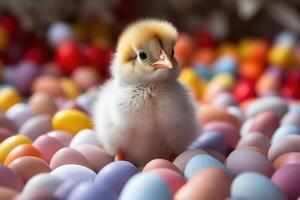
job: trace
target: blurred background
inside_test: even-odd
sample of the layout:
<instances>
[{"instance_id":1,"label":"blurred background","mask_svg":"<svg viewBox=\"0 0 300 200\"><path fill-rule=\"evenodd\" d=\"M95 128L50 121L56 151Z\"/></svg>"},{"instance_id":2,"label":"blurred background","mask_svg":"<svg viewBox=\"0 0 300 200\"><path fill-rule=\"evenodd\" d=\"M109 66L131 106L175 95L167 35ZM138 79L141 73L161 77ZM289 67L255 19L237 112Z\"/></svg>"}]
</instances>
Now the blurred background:
<instances>
[{"instance_id":1,"label":"blurred background","mask_svg":"<svg viewBox=\"0 0 300 200\"><path fill-rule=\"evenodd\" d=\"M100 84L109 77L109 66L119 34L126 25L135 20L149 17L170 20L179 30L180 34L175 50L175 56L183 70L179 79L189 86L199 100L203 101L204 90L210 91L208 86L217 75L223 75L223 83L222 90L233 91L238 102L258 96L269 95L282 95L288 98L300 98L300 69L300 48L298 42L298 37L300 33L300 0L167 0L163 1L125 0L0 0L0 58L2 70L1 76L3 83L14 86L25 96L33 92L46 90L50 86L60 85L52 77L69 77L66 88L73 84L78 86L75 93L68 96L74 97L94 86ZM81 80L91 80L88 84Z\"/></svg>"}]
</instances>

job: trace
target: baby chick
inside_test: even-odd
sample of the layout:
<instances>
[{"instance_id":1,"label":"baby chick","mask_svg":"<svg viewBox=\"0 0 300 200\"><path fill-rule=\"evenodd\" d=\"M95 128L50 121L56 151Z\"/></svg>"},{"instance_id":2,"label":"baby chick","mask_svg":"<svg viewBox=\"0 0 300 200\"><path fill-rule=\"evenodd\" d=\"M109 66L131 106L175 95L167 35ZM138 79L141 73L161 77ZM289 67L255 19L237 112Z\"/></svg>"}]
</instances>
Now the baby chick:
<instances>
[{"instance_id":1,"label":"baby chick","mask_svg":"<svg viewBox=\"0 0 300 200\"><path fill-rule=\"evenodd\" d=\"M112 79L106 82L100 90L95 106L94 115L94 121L97 135L103 146L111 155L116 155L120 159L126 159L140 166L144 165L149 161L156 158L160 158L171 159L185 150L187 146L197 137L199 130L196 117L194 104L190 97L187 90L177 80L179 71L173 50L178 33L174 26L166 21L152 20L142 20L130 25L124 30L119 39L115 56L111 66Z\"/></svg>"}]
</instances>

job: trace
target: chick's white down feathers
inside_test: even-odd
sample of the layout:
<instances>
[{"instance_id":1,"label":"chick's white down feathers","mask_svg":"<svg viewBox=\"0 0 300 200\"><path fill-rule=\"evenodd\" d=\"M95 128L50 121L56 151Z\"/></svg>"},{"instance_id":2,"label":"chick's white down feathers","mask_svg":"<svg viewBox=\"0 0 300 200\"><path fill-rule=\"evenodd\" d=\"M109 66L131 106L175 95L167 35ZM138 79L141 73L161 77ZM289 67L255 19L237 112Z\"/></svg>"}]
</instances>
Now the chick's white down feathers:
<instances>
[{"instance_id":1,"label":"chick's white down feathers","mask_svg":"<svg viewBox=\"0 0 300 200\"><path fill-rule=\"evenodd\" d=\"M112 75L112 79L108 81L100 88L94 111L94 121L98 139L109 154L114 155L123 152L125 159L142 166L152 159L159 158L171 159L185 150L187 146L196 138L199 132L199 126L196 119L194 102L192 100L186 89L177 81L178 69L176 61L171 54L174 44L171 42L164 42L175 40L174 34L176 30L172 25L166 22L154 20L144 20L129 26L121 36L118 45L117 52L111 67ZM158 52L166 51L173 65L173 69L154 69L151 64L158 58L154 55ZM125 39L128 31L135 32L137 38L141 34L144 39L130 40L131 42ZM140 50L144 50L150 59L142 60L137 56ZM157 44L155 48L145 47L146 43L152 40L158 40ZM159 29L164 33L158 34ZM148 34L148 37L142 34Z\"/></svg>"}]
</instances>

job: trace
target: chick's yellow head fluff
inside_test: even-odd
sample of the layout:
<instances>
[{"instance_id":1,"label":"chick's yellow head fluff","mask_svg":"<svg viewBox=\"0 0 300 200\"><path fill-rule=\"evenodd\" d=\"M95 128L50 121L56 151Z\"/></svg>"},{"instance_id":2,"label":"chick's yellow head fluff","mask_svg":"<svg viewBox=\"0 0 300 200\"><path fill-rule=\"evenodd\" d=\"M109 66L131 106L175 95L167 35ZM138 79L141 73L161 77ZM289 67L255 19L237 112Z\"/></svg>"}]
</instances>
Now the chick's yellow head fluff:
<instances>
[{"instance_id":1,"label":"chick's yellow head fluff","mask_svg":"<svg viewBox=\"0 0 300 200\"><path fill-rule=\"evenodd\" d=\"M131 24L127 26L120 36L117 47L117 51L116 55L119 61L124 63L131 59L135 54L135 50L139 48L140 45L154 38L157 38L161 40L176 40L178 33L175 27L170 23L166 21L158 20L149 19L145 20L141 20Z\"/></svg>"}]
</instances>

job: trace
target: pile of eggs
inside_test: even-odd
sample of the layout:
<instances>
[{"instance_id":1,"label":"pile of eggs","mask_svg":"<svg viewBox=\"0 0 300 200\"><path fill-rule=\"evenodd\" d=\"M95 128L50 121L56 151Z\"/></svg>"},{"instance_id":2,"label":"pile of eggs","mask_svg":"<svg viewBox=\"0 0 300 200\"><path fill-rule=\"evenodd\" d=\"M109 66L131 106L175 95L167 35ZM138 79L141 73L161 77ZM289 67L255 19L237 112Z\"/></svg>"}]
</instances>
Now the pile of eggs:
<instances>
[{"instance_id":1,"label":"pile of eggs","mask_svg":"<svg viewBox=\"0 0 300 200\"><path fill-rule=\"evenodd\" d=\"M111 47L103 45L110 39L102 35L81 42L75 31L72 26L63 22L58 22L50 25L43 40L32 35L29 41L21 37L27 34L21 31L16 20L11 15L1 15L0 20L0 59L2 63L1 75L3 82L0 89L0 200L95 200L99 199L112 200L120 199L125 200L218 200L229 199L282 200L296 200L300 195L300 93L299 49L295 35L288 33L282 33L272 42L262 39L246 39L237 44L223 42L218 45L209 37L195 39L185 34L180 35L175 48L175 54L182 68L179 80L191 90L198 104L197 116L202 125L201 135L183 152L171 161L158 158L150 161L144 166L137 166L127 161L116 160L103 149L96 137L91 117L92 106L97 92L97 86L103 83L107 77ZM102 41L95 44L91 41Z\"/></svg>"}]
</instances>

